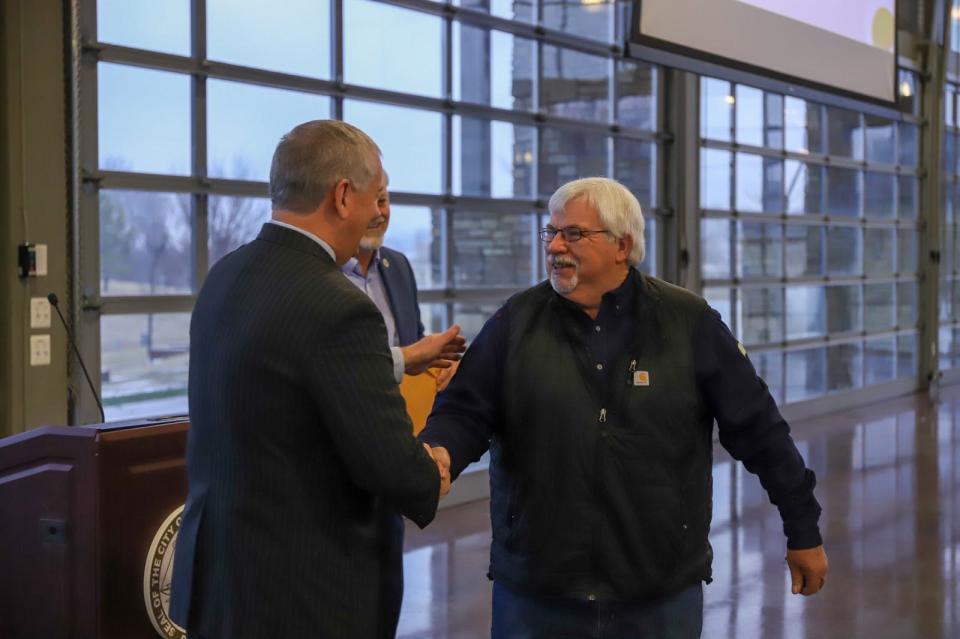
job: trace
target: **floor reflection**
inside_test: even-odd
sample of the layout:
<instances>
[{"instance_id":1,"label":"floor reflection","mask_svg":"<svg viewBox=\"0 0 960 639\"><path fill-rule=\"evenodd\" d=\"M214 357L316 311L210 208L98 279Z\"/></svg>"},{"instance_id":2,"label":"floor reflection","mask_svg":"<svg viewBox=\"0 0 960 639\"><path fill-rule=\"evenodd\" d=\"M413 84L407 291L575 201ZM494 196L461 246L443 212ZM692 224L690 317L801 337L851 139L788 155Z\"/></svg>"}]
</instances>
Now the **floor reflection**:
<instances>
[{"instance_id":1,"label":"floor reflection","mask_svg":"<svg viewBox=\"0 0 960 639\"><path fill-rule=\"evenodd\" d=\"M936 405L919 395L792 425L799 448L818 475L817 494L824 509L821 524L830 560L829 583L822 593L810 599L791 595L781 523L758 481L717 446L714 467L714 582L705 589L705 620L703 637L758 638L960 638L958 551L960 544L960 468L960 386L945 389ZM425 532L408 525L405 564L406 590L398 637L489 637L490 584L486 578L489 546L489 520L485 500L445 510Z\"/></svg>"}]
</instances>

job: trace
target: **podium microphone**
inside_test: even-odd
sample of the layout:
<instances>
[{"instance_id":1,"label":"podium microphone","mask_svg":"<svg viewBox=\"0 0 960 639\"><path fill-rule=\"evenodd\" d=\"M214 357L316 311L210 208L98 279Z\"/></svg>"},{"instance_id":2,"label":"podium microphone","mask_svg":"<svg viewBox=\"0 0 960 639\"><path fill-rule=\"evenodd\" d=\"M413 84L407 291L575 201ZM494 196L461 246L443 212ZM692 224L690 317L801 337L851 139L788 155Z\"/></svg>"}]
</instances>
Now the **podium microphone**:
<instances>
[{"instance_id":1,"label":"podium microphone","mask_svg":"<svg viewBox=\"0 0 960 639\"><path fill-rule=\"evenodd\" d=\"M49 293L47 298L52 307L55 309L64 327L67 338L77 357L83 372L99 409L102 422L105 422L105 413L100 399L97 393L78 349L73 339L64 317L58 305L58 296L54 293Z\"/></svg>"}]
</instances>

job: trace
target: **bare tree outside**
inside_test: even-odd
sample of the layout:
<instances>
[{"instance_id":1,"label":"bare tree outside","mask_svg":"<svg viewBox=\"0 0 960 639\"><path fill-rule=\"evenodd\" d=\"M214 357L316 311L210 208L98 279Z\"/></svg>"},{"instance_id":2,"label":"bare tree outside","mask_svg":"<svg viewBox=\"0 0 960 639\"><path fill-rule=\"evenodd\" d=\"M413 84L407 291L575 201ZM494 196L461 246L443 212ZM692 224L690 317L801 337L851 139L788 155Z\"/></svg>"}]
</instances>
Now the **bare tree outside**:
<instances>
[{"instance_id":1,"label":"bare tree outside","mask_svg":"<svg viewBox=\"0 0 960 639\"><path fill-rule=\"evenodd\" d=\"M111 278L124 279L130 276L133 271L130 258L135 231L131 226L125 209L117 199L105 196L101 201L100 211L101 275L101 288L103 293L109 293Z\"/></svg>"},{"instance_id":2,"label":"bare tree outside","mask_svg":"<svg viewBox=\"0 0 960 639\"><path fill-rule=\"evenodd\" d=\"M212 264L240 246L254 239L261 226L269 217L270 206L266 199L242 197L214 196L209 199L207 224L208 230L208 245L209 263ZM234 159L234 165L231 175L240 180L253 180L253 171L245 160L239 157ZM213 174L224 173L214 165Z\"/></svg>"},{"instance_id":3,"label":"bare tree outside","mask_svg":"<svg viewBox=\"0 0 960 639\"><path fill-rule=\"evenodd\" d=\"M209 236L209 255L211 264L243 244L252 240L265 220L263 215L264 209L270 211L265 201L251 198L229 197L211 197L209 204L208 230Z\"/></svg>"}]
</instances>

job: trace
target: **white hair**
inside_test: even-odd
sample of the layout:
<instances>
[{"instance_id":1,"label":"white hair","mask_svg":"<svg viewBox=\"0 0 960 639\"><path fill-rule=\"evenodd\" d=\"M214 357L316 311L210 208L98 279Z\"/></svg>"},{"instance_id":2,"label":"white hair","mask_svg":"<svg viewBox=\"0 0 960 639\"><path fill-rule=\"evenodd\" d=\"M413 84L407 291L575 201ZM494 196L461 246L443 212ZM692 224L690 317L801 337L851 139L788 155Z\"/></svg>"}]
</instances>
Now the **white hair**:
<instances>
[{"instance_id":1,"label":"white hair","mask_svg":"<svg viewBox=\"0 0 960 639\"><path fill-rule=\"evenodd\" d=\"M633 247L628 258L629 263L635 266L643 261L645 254L644 229L645 223L640 204L634 195L621 183L613 179L601 177L590 177L571 181L559 187L549 200L549 210L552 215L560 211L571 201L582 198L584 202L596 210L603 227L617 238L622 238L628 236L633 238Z\"/></svg>"}]
</instances>

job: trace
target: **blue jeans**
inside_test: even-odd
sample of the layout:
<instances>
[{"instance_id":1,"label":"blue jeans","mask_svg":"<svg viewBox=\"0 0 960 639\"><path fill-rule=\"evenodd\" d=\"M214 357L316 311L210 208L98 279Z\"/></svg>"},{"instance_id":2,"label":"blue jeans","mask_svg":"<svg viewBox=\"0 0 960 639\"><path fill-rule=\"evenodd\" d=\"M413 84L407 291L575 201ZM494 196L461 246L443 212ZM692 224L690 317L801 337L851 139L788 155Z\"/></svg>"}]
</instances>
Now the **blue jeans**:
<instances>
[{"instance_id":1,"label":"blue jeans","mask_svg":"<svg viewBox=\"0 0 960 639\"><path fill-rule=\"evenodd\" d=\"M595 639L700 639L703 617L703 592L701 584L663 598L640 602L591 601L540 597L519 593L495 582L493 588L492 639L545 639L566 638Z\"/></svg>"}]
</instances>

